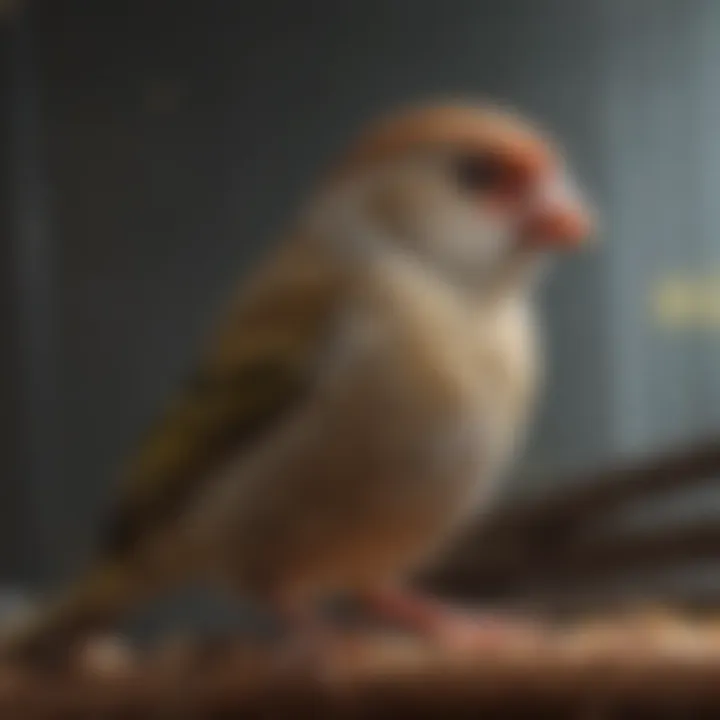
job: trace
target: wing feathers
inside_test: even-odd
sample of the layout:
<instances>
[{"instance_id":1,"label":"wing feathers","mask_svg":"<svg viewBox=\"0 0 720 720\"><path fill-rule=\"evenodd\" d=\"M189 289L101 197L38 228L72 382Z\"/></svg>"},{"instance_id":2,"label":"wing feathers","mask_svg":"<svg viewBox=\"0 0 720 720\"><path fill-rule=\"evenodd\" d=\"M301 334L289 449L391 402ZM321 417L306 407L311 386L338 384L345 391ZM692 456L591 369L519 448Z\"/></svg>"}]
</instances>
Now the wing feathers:
<instances>
[{"instance_id":1,"label":"wing feathers","mask_svg":"<svg viewBox=\"0 0 720 720\"><path fill-rule=\"evenodd\" d=\"M251 281L211 340L209 350L186 386L149 433L124 475L120 498L103 550L113 556L121 555L134 547L135 543L181 511L184 506L211 477L219 463L267 431L310 390L319 356L340 303L341 284L337 273L303 245L292 244L281 251L273 263Z\"/></svg>"}]
</instances>

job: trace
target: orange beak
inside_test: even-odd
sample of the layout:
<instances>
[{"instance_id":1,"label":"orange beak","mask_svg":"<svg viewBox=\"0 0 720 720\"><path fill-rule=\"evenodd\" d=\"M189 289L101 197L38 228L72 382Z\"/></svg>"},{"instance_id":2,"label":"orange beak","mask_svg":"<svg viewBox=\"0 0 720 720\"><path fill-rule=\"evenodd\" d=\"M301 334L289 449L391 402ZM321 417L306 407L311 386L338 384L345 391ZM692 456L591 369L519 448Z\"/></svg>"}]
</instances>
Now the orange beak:
<instances>
[{"instance_id":1,"label":"orange beak","mask_svg":"<svg viewBox=\"0 0 720 720\"><path fill-rule=\"evenodd\" d=\"M595 224L590 210L568 179L560 175L540 180L533 196L530 201L526 210L523 224L522 243L525 247L553 250L571 250L582 244L592 232Z\"/></svg>"}]
</instances>

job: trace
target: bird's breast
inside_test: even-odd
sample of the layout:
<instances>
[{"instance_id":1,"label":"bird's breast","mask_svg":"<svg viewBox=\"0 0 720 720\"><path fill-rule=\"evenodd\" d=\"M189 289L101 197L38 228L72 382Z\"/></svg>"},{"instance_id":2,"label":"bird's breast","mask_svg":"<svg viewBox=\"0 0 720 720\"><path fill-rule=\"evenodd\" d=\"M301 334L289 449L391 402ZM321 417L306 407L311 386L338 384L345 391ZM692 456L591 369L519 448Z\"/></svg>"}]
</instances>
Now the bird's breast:
<instances>
[{"instance_id":1,"label":"bird's breast","mask_svg":"<svg viewBox=\"0 0 720 720\"><path fill-rule=\"evenodd\" d=\"M434 289L380 275L347 311L339 334L317 375L317 382L307 402L249 457L245 453L227 467L208 508L199 513L208 538L222 538L224 564L240 564L244 578L271 571L279 584L337 586L362 584L405 573L437 552L480 505L510 455L522 423L521 402L529 366L518 351L518 338L525 337L521 323L510 333L506 322L481 322L444 296L433 296ZM252 557L237 549L257 547Z\"/></svg>"},{"instance_id":2,"label":"bird's breast","mask_svg":"<svg viewBox=\"0 0 720 720\"><path fill-rule=\"evenodd\" d=\"M328 407L335 407L334 432L344 432L362 446L360 462L371 460L387 472L375 473L407 502L427 503L439 511L464 511L476 497L478 502L500 473L523 428L534 385L534 353L531 322L520 307L508 306L479 315L425 278L381 276L348 316L344 337L327 385Z\"/></svg>"}]
</instances>

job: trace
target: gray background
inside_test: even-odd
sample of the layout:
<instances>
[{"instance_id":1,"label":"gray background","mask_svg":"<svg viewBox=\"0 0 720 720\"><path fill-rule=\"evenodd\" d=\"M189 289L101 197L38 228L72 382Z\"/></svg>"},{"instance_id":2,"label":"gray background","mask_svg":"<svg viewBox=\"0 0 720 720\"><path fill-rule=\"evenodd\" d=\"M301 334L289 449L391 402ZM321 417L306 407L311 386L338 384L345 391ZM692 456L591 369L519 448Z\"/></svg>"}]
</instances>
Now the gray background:
<instances>
[{"instance_id":1,"label":"gray background","mask_svg":"<svg viewBox=\"0 0 720 720\"><path fill-rule=\"evenodd\" d=\"M720 430L720 344L716 333L667 332L654 324L647 305L652 281L668 272L705 270L720 260L718 182L720 171L720 4L712 0L415 0L205 2L58 0L33 3L3 25L2 132L7 161L3 160L0 308L0 442L0 573L10 581L52 581L78 568L88 553L119 462L166 395L187 370L205 326L237 277L272 238L311 184L314 172L366 118L403 100L458 94L503 98L545 122L564 142L603 215L602 245L589 255L571 260L558 271L545 299L552 373L540 422L515 480L521 488L558 468L585 466ZM718 493L713 488L672 507L715 512Z\"/></svg>"}]
</instances>

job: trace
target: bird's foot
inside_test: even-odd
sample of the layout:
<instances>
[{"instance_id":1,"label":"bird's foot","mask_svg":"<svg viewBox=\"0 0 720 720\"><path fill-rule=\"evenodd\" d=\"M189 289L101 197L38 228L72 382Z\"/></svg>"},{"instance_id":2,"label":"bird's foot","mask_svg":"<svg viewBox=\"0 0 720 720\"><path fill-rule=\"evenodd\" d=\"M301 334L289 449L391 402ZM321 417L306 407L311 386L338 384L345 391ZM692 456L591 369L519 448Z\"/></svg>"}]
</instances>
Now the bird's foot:
<instances>
[{"instance_id":1,"label":"bird's foot","mask_svg":"<svg viewBox=\"0 0 720 720\"><path fill-rule=\"evenodd\" d=\"M488 612L457 609L439 601L405 589L392 588L370 593L364 597L366 607L380 617L400 625L436 645L451 651L501 650L516 646L525 646L539 637L542 628L528 620L506 617Z\"/></svg>"}]
</instances>

